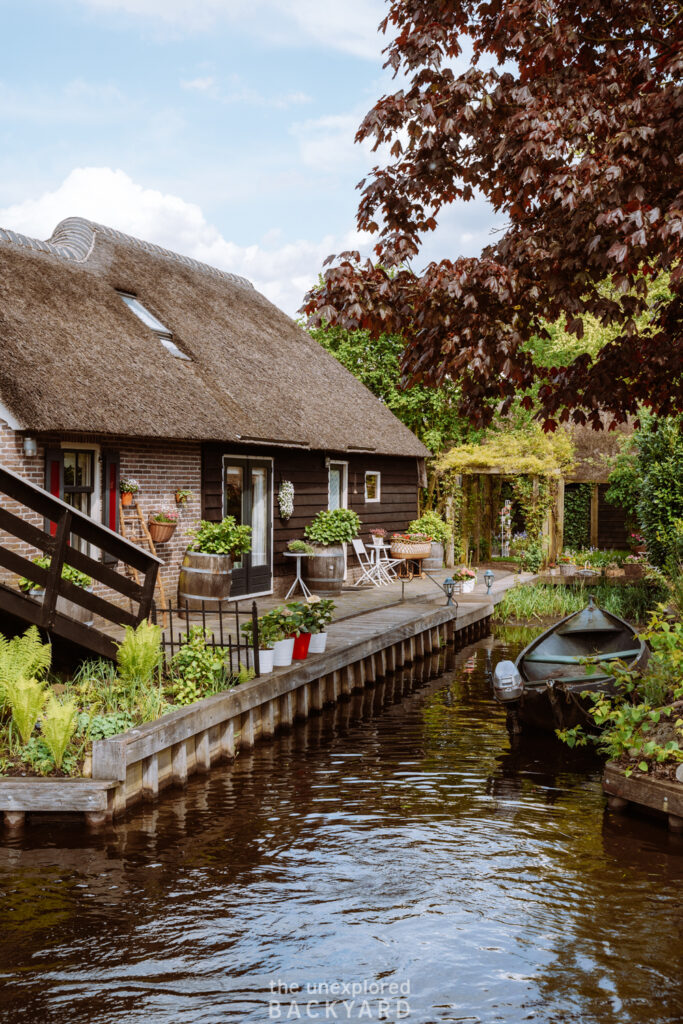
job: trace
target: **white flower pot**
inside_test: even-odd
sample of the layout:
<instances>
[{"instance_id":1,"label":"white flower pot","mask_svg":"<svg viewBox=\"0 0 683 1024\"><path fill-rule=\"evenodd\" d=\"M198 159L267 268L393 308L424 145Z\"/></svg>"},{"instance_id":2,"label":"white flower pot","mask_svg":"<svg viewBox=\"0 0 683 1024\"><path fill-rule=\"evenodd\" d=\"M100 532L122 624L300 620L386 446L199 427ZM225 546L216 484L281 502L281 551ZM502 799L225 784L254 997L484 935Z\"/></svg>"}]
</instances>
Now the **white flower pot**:
<instances>
[{"instance_id":1,"label":"white flower pot","mask_svg":"<svg viewBox=\"0 0 683 1024\"><path fill-rule=\"evenodd\" d=\"M259 667L261 676L273 672L274 662L274 649L259 649Z\"/></svg>"},{"instance_id":2,"label":"white flower pot","mask_svg":"<svg viewBox=\"0 0 683 1024\"><path fill-rule=\"evenodd\" d=\"M294 638L292 637L274 643L273 652L274 657L273 664L277 667L283 667L291 665L294 645Z\"/></svg>"},{"instance_id":3,"label":"white flower pot","mask_svg":"<svg viewBox=\"0 0 683 1024\"><path fill-rule=\"evenodd\" d=\"M322 653L326 650L327 636L327 632L322 632L318 633L312 633L309 648L309 654L314 653Z\"/></svg>"},{"instance_id":4,"label":"white flower pot","mask_svg":"<svg viewBox=\"0 0 683 1024\"><path fill-rule=\"evenodd\" d=\"M471 579L463 582L462 587L462 593L468 593L473 592L476 581L475 579Z\"/></svg>"}]
</instances>

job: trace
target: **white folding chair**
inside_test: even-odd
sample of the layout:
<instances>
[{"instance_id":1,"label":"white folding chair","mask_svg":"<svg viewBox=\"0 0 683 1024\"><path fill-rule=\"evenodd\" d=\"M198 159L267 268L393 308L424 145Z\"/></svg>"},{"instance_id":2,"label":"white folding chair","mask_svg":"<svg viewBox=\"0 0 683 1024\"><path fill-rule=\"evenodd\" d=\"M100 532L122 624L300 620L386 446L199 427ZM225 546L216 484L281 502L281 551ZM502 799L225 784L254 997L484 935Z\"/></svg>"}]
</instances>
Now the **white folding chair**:
<instances>
[{"instance_id":1,"label":"white folding chair","mask_svg":"<svg viewBox=\"0 0 683 1024\"><path fill-rule=\"evenodd\" d=\"M391 559L387 552L391 548L387 545L382 545L378 554L378 561L381 571L388 577L388 581L391 582L397 578L396 566L400 565L406 559L398 558Z\"/></svg>"},{"instance_id":2,"label":"white folding chair","mask_svg":"<svg viewBox=\"0 0 683 1024\"><path fill-rule=\"evenodd\" d=\"M361 575L355 585L357 587L365 583L369 583L375 586L379 586L384 585L387 580L383 578L382 571L379 565L370 559L364 544L359 538L351 540L361 571Z\"/></svg>"}]
</instances>

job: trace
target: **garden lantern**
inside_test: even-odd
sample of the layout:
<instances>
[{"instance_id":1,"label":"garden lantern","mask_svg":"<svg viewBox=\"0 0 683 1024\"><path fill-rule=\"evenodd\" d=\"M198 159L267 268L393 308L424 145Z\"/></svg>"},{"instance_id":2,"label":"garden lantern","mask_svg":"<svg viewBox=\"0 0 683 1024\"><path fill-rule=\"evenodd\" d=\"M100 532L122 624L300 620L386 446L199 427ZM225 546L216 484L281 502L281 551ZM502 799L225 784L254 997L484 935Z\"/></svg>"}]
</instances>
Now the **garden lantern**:
<instances>
[{"instance_id":1,"label":"garden lantern","mask_svg":"<svg viewBox=\"0 0 683 1024\"><path fill-rule=\"evenodd\" d=\"M491 592L491 589L494 578L494 574L492 570L488 569L484 573L484 578L487 588L486 592L488 596Z\"/></svg>"}]
</instances>

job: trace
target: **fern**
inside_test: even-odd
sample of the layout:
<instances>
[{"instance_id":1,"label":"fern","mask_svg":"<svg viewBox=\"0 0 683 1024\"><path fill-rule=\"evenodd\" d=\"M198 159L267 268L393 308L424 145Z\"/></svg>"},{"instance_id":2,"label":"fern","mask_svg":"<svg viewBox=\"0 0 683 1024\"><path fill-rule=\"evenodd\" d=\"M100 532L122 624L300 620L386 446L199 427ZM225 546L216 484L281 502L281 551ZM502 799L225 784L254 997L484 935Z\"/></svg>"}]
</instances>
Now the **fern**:
<instances>
[{"instance_id":1,"label":"fern","mask_svg":"<svg viewBox=\"0 0 683 1024\"><path fill-rule=\"evenodd\" d=\"M14 677L6 680L5 685L5 692L6 700L11 709L13 722L19 732L23 745L27 744L42 710L45 700L45 683L34 678Z\"/></svg>"},{"instance_id":2,"label":"fern","mask_svg":"<svg viewBox=\"0 0 683 1024\"><path fill-rule=\"evenodd\" d=\"M76 715L77 705L73 700L62 703L52 694L48 700L41 728L41 735L53 758L57 769L61 769L64 753L75 730L77 722Z\"/></svg>"},{"instance_id":3,"label":"fern","mask_svg":"<svg viewBox=\"0 0 683 1024\"><path fill-rule=\"evenodd\" d=\"M17 636L9 640L0 634L0 709L6 702L6 688L9 681L20 678L27 679L38 679L50 669L52 650L50 643L43 643L38 629L34 624L28 628L23 635Z\"/></svg>"},{"instance_id":4,"label":"fern","mask_svg":"<svg viewBox=\"0 0 683 1024\"><path fill-rule=\"evenodd\" d=\"M155 672L158 668L161 660L161 627L143 620L135 629L131 626L126 627L125 637L122 643L118 645L117 660L120 675L123 681L128 684L139 683L145 685L151 683Z\"/></svg>"}]
</instances>

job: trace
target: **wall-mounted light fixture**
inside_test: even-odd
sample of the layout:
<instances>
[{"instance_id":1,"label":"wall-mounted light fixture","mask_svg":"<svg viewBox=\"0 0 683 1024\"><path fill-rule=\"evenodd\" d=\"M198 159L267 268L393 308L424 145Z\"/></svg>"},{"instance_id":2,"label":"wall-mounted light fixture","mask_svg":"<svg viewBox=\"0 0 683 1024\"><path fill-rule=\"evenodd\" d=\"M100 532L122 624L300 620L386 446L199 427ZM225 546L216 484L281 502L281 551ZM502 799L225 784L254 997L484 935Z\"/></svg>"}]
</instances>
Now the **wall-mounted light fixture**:
<instances>
[{"instance_id":1,"label":"wall-mounted light fixture","mask_svg":"<svg viewBox=\"0 0 683 1024\"><path fill-rule=\"evenodd\" d=\"M23 439L23 450L26 457L35 457L38 453L38 446L35 438L27 435Z\"/></svg>"}]
</instances>

